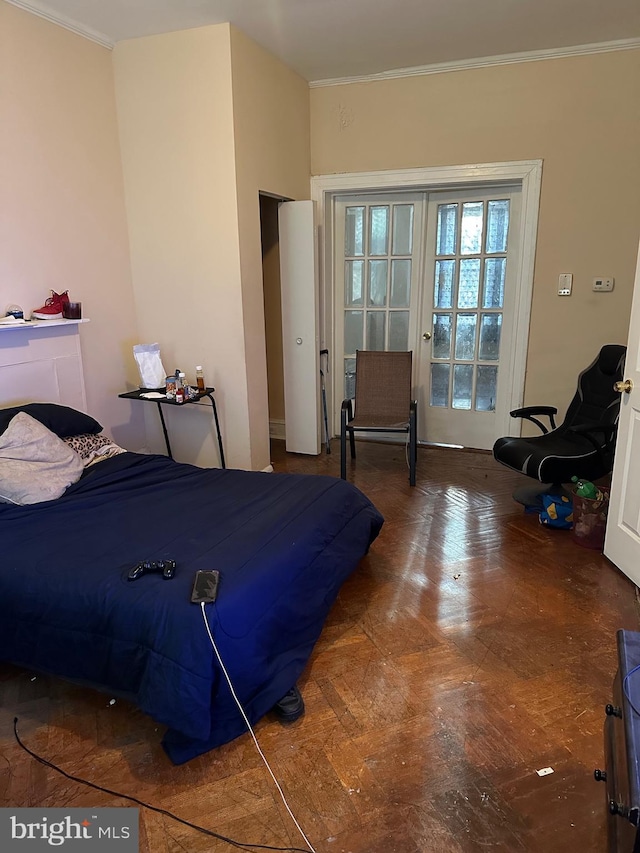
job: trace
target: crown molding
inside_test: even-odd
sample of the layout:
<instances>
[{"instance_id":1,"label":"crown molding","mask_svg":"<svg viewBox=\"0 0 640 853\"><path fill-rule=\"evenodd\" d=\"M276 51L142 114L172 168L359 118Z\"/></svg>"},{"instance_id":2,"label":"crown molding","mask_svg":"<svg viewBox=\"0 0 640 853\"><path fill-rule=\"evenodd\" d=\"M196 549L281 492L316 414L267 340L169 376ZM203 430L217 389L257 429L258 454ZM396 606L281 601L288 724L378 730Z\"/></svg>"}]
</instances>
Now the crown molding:
<instances>
[{"instance_id":1,"label":"crown molding","mask_svg":"<svg viewBox=\"0 0 640 853\"><path fill-rule=\"evenodd\" d=\"M392 70L366 75L310 81L309 88L315 88L372 82L408 77L421 76L526 62L531 62L633 49L640 49L640 37L621 40L524 52L452 61Z\"/></svg>"},{"instance_id":2,"label":"crown molding","mask_svg":"<svg viewBox=\"0 0 640 853\"><path fill-rule=\"evenodd\" d=\"M458 60L390 70L367 75L323 79L308 82L309 88L317 88L380 81L407 77L422 76L519 63L636 49L640 49L640 37L621 40L492 56ZM65 16L34 0L6 0L4 1L88 39L108 49L113 49L115 42L106 35Z\"/></svg>"},{"instance_id":3,"label":"crown molding","mask_svg":"<svg viewBox=\"0 0 640 853\"><path fill-rule=\"evenodd\" d=\"M4 0L7 2L26 11L94 42L108 49L113 49L115 43L107 36L81 24L59 13L52 10L45 5L38 3L33 0Z\"/></svg>"}]
</instances>

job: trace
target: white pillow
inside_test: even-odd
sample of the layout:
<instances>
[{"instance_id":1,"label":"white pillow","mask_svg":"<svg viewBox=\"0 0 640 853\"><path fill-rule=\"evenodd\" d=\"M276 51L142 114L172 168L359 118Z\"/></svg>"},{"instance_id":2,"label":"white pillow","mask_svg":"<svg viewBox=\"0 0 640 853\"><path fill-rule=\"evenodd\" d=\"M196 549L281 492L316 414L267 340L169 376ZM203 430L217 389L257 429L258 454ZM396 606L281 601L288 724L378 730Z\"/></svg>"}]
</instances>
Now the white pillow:
<instances>
[{"instance_id":1,"label":"white pillow","mask_svg":"<svg viewBox=\"0 0 640 853\"><path fill-rule=\"evenodd\" d=\"M22 411L13 417L4 433L0 437L0 501L23 505L32 504L55 499L61 496L68 487L79 479L84 469L82 458L58 437L38 421Z\"/></svg>"}]
</instances>

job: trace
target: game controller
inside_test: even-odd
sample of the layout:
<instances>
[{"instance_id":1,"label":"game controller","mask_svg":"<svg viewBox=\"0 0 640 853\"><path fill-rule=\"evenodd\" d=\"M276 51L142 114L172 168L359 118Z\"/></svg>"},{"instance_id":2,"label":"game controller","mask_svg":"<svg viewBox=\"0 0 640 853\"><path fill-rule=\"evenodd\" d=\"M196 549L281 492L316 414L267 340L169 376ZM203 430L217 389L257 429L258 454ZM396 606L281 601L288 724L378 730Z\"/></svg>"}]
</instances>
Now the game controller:
<instances>
[{"instance_id":1,"label":"game controller","mask_svg":"<svg viewBox=\"0 0 640 853\"><path fill-rule=\"evenodd\" d=\"M175 560L171 559L155 561L146 560L139 563L130 570L128 574L128 580L132 581L137 579L146 573L161 572L164 579L171 579L174 577L177 565Z\"/></svg>"}]
</instances>

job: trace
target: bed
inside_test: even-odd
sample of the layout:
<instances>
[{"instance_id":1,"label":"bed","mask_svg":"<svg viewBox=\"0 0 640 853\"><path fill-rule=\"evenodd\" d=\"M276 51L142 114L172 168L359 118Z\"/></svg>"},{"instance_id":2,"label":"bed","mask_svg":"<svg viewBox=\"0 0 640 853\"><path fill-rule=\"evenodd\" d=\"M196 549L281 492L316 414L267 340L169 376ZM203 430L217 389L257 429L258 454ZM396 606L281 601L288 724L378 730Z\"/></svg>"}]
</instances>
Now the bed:
<instances>
[{"instance_id":1,"label":"bed","mask_svg":"<svg viewBox=\"0 0 640 853\"><path fill-rule=\"evenodd\" d=\"M333 477L198 468L159 456L125 452L103 437L100 425L85 414L60 406L35 404L0 411L0 525L3 553L0 574L0 623L3 627L2 659L21 666L63 677L129 700L166 727L162 745L173 763L181 763L242 735L246 728L217 664L198 606L189 600L197 569L220 570L219 597L205 608L218 648L250 721L255 724L295 684L303 670L339 590L379 532L384 520L371 502L351 484ZM16 425L27 417L63 447L81 473L56 496L38 500L8 495L11 470L22 470L17 462L31 462L38 453L20 445L24 435ZM178 564L173 579L154 572L129 581L129 570L141 560L173 560ZM55 480L53 469L46 469L46 484Z\"/></svg>"}]
</instances>

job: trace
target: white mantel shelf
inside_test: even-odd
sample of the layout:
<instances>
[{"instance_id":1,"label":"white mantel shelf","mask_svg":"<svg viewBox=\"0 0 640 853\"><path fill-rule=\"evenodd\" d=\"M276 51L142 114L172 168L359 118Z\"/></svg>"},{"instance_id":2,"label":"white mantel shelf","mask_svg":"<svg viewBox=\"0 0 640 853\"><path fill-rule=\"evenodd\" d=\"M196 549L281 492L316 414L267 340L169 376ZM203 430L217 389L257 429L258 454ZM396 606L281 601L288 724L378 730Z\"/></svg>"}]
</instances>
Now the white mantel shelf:
<instances>
[{"instance_id":1,"label":"white mantel shelf","mask_svg":"<svg viewBox=\"0 0 640 853\"><path fill-rule=\"evenodd\" d=\"M48 320L37 320L27 321L23 323L9 324L0 324L0 332L20 330L25 331L37 330L59 326L76 326L80 324L90 322L90 319L70 319Z\"/></svg>"},{"instance_id":2,"label":"white mantel shelf","mask_svg":"<svg viewBox=\"0 0 640 853\"><path fill-rule=\"evenodd\" d=\"M33 401L45 401L67 406L86 412L86 398L82 360L80 324L90 322L86 319L58 319L52 320L36 320L8 325L0 325L0 406L11 406Z\"/></svg>"}]
</instances>

